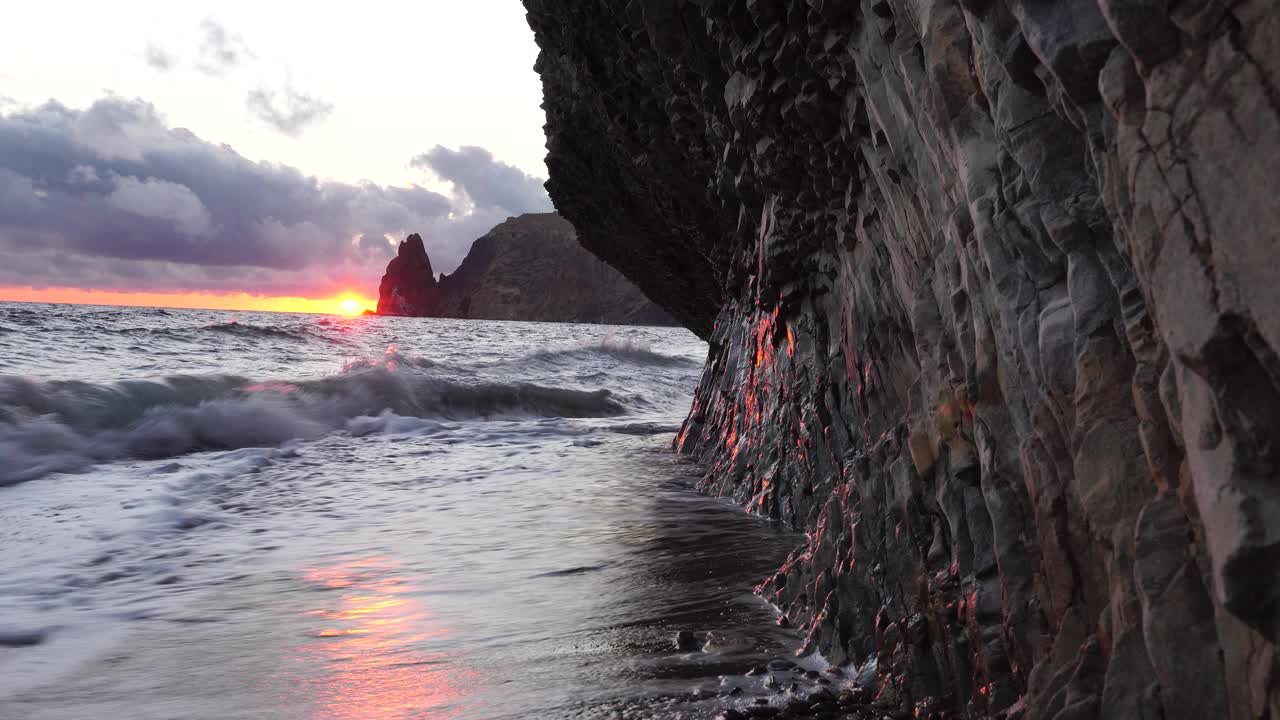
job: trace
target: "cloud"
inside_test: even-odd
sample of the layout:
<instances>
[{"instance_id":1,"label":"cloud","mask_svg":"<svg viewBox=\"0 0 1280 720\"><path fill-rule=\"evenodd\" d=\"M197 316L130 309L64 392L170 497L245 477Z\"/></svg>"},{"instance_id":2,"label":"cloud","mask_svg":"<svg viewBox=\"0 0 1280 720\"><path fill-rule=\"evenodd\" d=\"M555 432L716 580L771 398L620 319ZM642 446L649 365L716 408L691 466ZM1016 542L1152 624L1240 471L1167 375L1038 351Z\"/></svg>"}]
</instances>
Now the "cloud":
<instances>
[{"instance_id":1,"label":"cloud","mask_svg":"<svg viewBox=\"0 0 1280 720\"><path fill-rule=\"evenodd\" d=\"M164 49L149 43L144 52L144 58L146 63L152 68L165 73L176 65L176 58Z\"/></svg>"},{"instance_id":2,"label":"cloud","mask_svg":"<svg viewBox=\"0 0 1280 720\"><path fill-rule=\"evenodd\" d=\"M543 187L543 180L534 177L513 166L497 161L489 151L481 147L465 146L457 150L437 146L426 153L417 156L410 162L413 166L429 170L454 186L455 192L465 197L478 210L501 210L513 215L534 212L547 212L552 210L552 205Z\"/></svg>"},{"instance_id":3,"label":"cloud","mask_svg":"<svg viewBox=\"0 0 1280 720\"><path fill-rule=\"evenodd\" d=\"M141 217L169 221L178 233L187 237L204 237L211 233L211 217L209 211L191 189L183 185L153 178L142 180L132 177L117 177L114 188L106 198L107 204L114 208ZM97 179L96 170L91 166L79 166L74 172L91 182Z\"/></svg>"},{"instance_id":4,"label":"cloud","mask_svg":"<svg viewBox=\"0 0 1280 720\"><path fill-rule=\"evenodd\" d=\"M0 117L0 258L0 286L55 286L168 291L221 291L324 296L346 289L374 290L397 241L413 231L423 234L437 270L450 272L464 256L472 241L507 216L508 210L475 203L474 207L423 188L321 182L288 166L250 161L227 146L207 142L185 129L169 127L155 108L146 102L111 97L79 110L53 102Z\"/></svg>"},{"instance_id":5,"label":"cloud","mask_svg":"<svg viewBox=\"0 0 1280 720\"><path fill-rule=\"evenodd\" d=\"M252 55L241 36L231 32L214 20L207 19L200 25L203 36L198 52L196 64L197 69L211 75L222 75L239 64L243 59Z\"/></svg>"},{"instance_id":6,"label":"cloud","mask_svg":"<svg viewBox=\"0 0 1280 720\"><path fill-rule=\"evenodd\" d=\"M333 105L318 98L297 92L290 86L286 86L280 93L262 88L248 92L247 107L258 118L278 131L291 137L296 137L308 126L325 118L333 111Z\"/></svg>"}]
</instances>

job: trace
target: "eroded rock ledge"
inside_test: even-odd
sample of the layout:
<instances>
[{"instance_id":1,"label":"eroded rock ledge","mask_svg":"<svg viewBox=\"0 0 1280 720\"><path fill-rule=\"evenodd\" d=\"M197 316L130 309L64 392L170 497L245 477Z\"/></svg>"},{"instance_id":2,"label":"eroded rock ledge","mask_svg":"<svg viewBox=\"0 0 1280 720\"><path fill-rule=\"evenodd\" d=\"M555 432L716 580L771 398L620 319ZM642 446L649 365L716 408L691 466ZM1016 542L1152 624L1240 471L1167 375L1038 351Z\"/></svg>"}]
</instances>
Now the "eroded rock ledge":
<instances>
[{"instance_id":1,"label":"eroded rock ledge","mask_svg":"<svg viewBox=\"0 0 1280 720\"><path fill-rule=\"evenodd\" d=\"M879 660L876 693L928 716L1059 718L1280 718L1276 649L1280 628L1280 246L1280 11L1269 1L794 0L524 0L542 53L552 198L588 246L711 342L711 355L677 449L706 463L706 488L809 531L810 542L762 588L833 662Z\"/></svg>"}]
</instances>

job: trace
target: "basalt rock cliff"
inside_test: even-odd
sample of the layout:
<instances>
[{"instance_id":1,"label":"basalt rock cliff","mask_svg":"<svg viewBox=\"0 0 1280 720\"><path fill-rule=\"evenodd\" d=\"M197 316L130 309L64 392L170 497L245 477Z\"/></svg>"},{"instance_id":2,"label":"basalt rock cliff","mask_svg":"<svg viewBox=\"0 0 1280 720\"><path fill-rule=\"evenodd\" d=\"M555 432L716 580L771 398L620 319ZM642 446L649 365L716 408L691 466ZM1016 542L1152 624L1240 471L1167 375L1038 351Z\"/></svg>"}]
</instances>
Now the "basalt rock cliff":
<instances>
[{"instance_id":1,"label":"basalt rock cliff","mask_svg":"<svg viewBox=\"0 0 1280 720\"><path fill-rule=\"evenodd\" d=\"M711 343L709 360L675 448L706 467L704 487L808 532L808 542L761 588L832 662L875 663L875 696L925 717L1124 718L1280 718L1280 315L1280 200L1280 11L1272 0L592 0L524 0L541 52L551 198L591 248Z\"/></svg>"},{"instance_id":2,"label":"basalt rock cliff","mask_svg":"<svg viewBox=\"0 0 1280 720\"><path fill-rule=\"evenodd\" d=\"M475 241L457 271L435 278L421 238L415 234L403 241L380 283L378 314L458 318L647 325L676 325L672 317L647 298L620 273L582 248L571 225L553 212L512 217Z\"/></svg>"}]
</instances>

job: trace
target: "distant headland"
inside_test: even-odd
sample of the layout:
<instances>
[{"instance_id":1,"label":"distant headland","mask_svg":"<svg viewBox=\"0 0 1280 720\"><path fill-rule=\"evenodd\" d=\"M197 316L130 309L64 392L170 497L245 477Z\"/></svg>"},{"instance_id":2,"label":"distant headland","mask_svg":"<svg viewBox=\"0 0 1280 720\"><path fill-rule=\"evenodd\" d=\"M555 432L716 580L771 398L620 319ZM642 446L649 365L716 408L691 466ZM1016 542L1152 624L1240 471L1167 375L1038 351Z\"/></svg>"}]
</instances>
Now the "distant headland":
<instances>
[{"instance_id":1,"label":"distant headland","mask_svg":"<svg viewBox=\"0 0 1280 720\"><path fill-rule=\"evenodd\" d=\"M617 271L579 245L573 226L555 213L538 213L509 218L475 241L457 271L436 277L421 237L414 233L400 244L397 256L391 260L380 283L377 315L674 326L677 322Z\"/></svg>"}]
</instances>

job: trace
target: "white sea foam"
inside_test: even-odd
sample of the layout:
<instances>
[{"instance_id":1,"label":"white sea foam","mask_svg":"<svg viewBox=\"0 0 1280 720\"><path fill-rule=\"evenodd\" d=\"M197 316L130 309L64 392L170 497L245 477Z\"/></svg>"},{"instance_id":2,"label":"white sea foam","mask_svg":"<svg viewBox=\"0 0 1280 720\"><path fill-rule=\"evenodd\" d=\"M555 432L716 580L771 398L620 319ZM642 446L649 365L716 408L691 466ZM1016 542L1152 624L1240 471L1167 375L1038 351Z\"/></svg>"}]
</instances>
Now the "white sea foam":
<instances>
[{"instance_id":1,"label":"white sea foam","mask_svg":"<svg viewBox=\"0 0 1280 720\"><path fill-rule=\"evenodd\" d=\"M674 355L655 350L651 342L636 338L621 338L609 332L601 340L580 342L570 348L548 349L534 354L529 359L536 361L552 361L575 362L590 356L602 356L640 366L666 366L687 368L700 366L701 361L684 355Z\"/></svg>"},{"instance_id":2,"label":"white sea foam","mask_svg":"<svg viewBox=\"0 0 1280 720\"><path fill-rule=\"evenodd\" d=\"M178 376L155 382L123 382L107 385L73 382L42 382L0 375L0 456L6 460L0 467L0 486L32 480L53 472L78 472L98 463L124 459L160 459L201 451L280 445L290 440L312 440L341 429L363 435L372 432L420 432L431 427L414 421L527 417L605 417L623 414L626 408L608 391L548 387L525 382L457 381L424 372L430 366L398 357L350 365L339 375L301 382L255 382L232 376L204 377Z\"/></svg>"}]
</instances>

